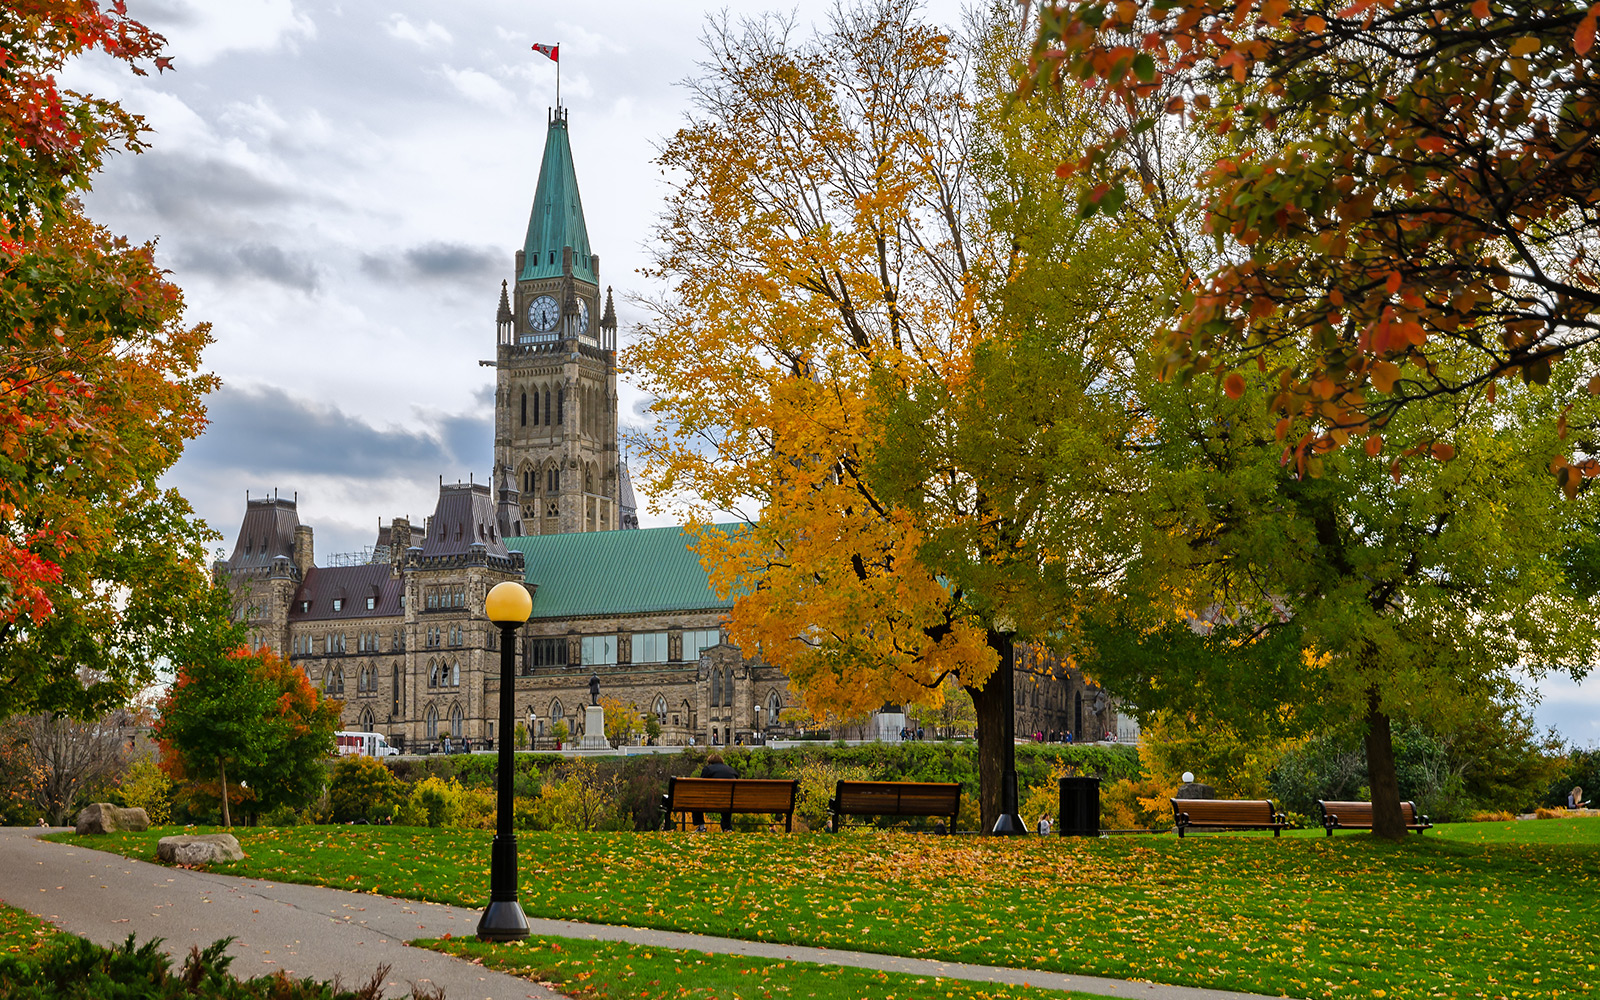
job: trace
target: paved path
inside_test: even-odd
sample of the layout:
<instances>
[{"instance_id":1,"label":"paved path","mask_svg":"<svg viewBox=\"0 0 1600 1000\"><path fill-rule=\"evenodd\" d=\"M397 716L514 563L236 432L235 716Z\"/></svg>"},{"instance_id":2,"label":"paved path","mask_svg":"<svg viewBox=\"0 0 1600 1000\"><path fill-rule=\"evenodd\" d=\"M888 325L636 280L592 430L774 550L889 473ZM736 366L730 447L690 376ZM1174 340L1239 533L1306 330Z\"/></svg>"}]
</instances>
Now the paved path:
<instances>
[{"instance_id":1,"label":"paved path","mask_svg":"<svg viewBox=\"0 0 1600 1000\"><path fill-rule=\"evenodd\" d=\"M48 919L61 928L103 944L121 943L131 931L140 939L163 936L168 953L181 957L192 946L233 934L234 972L247 976L284 969L295 975L327 980L338 974L351 987L365 982L380 964L390 963L389 994L401 992L412 982L445 988L448 1000L560 999L560 995L530 982L427 950L407 947L403 942L414 938L473 935L479 911L326 888L256 880L154 865L95 850L37 841L38 829L0 828L0 900ZM531 919L533 935L596 939L717 953L1091 993L1144 1000L1266 1000L1252 994L740 940L641 928Z\"/></svg>"}]
</instances>

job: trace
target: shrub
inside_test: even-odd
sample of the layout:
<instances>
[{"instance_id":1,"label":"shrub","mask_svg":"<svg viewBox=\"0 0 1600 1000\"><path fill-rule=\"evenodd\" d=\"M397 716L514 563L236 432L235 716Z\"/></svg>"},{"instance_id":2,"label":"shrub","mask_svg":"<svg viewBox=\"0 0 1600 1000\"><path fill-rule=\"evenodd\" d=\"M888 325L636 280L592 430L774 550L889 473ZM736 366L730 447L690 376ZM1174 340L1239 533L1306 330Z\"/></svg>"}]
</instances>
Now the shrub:
<instances>
[{"instance_id":1,"label":"shrub","mask_svg":"<svg viewBox=\"0 0 1600 1000\"><path fill-rule=\"evenodd\" d=\"M392 822L406 798L404 786L378 759L361 755L350 755L340 758L335 766L329 789L329 802L334 822L364 821L369 823Z\"/></svg>"},{"instance_id":2,"label":"shrub","mask_svg":"<svg viewBox=\"0 0 1600 1000\"><path fill-rule=\"evenodd\" d=\"M602 777L594 761L587 758L577 758L556 769L540 788L540 798L533 803L533 821L536 829L593 831L627 829L632 828L632 817L621 809L622 781L615 775Z\"/></svg>"},{"instance_id":3,"label":"shrub","mask_svg":"<svg viewBox=\"0 0 1600 1000\"><path fill-rule=\"evenodd\" d=\"M408 799L400 810L397 822L406 825L436 827L457 826L462 812L461 785L453 779L449 781L431 775L414 785Z\"/></svg>"},{"instance_id":4,"label":"shrub","mask_svg":"<svg viewBox=\"0 0 1600 1000\"><path fill-rule=\"evenodd\" d=\"M829 805L839 780L869 780L866 770L859 766L836 765L822 760L813 760L802 764L796 776L799 782L796 798L795 818L804 830L822 831L826 829L829 818Z\"/></svg>"},{"instance_id":5,"label":"shrub","mask_svg":"<svg viewBox=\"0 0 1600 1000\"><path fill-rule=\"evenodd\" d=\"M1469 818L1470 822L1501 822L1515 820L1515 815L1508 811L1474 811Z\"/></svg>"},{"instance_id":6,"label":"shrub","mask_svg":"<svg viewBox=\"0 0 1600 1000\"><path fill-rule=\"evenodd\" d=\"M171 821L173 786L171 780L151 758L141 758L130 766L123 778L120 787L120 797L125 806L144 809L152 825L165 825Z\"/></svg>"},{"instance_id":7,"label":"shrub","mask_svg":"<svg viewBox=\"0 0 1600 1000\"><path fill-rule=\"evenodd\" d=\"M1121 779L1101 786L1101 824L1103 829L1147 829L1161 831L1171 828L1173 824L1172 808L1169 800L1176 794L1177 784L1146 776L1137 780Z\"/></svg>"},{"instance_id":8,"label":"shrub","mask_svg":"<svg viewBox=\"0 0 1600 1000\"><path fill-rule=\"evenodd\" d=\"M180 971L173 973L170 959L159 950L159 938L135 947L132 934L122 945L106 949L74 935L60 935L57 941L30 956L0 955L0 995L12 1000L165 1000L181 997L197 1000L368 1000L379 995L389 967L380 968L369 983L357 991L345 990L338 984L291 978L283 971L244 981L235 980L227 972L233 958L222 953L232 938L221 939L203 950L192 948ZM419 989L414 1000L442 1000L442 994Z\"/></svg>"},{"instance_id":9,"label":"shrub","mask_svg":"<svg viewBox=\"0 0 1600 1000\"><path fill-rule=\"evenodd\" d=\"M1568 811L1563 807L1545 808L1547 807L1540 807L1536 809L1535 814L1537 819L1560 819L1569 817Z\"/></svg>"}]
</instances>

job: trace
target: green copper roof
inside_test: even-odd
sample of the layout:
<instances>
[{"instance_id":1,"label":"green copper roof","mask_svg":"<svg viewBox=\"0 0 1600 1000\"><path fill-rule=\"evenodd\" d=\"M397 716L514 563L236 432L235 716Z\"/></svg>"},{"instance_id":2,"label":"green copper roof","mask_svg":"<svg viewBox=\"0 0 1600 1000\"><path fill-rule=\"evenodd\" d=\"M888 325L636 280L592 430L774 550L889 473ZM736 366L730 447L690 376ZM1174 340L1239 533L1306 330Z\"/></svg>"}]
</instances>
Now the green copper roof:
<instances>
[{"instance_id":1,"label":"green copper roof","mask_svg":"<svg viewBox=\"0 0 1600 1000\"><path fill-rule=\"evenodd\" d=\"M536 619L727 608L732 602L719 599L709 586L707 573L689 545L692 539L681 527L668 527L505 538L506 547L524 552L527 582L537 586L531 616Z\"/></svg>"},{"instance_id":2,"label":"green copper roof","mask_svg":"<svg viewBox=\"0 0 1600 1000\"><path fill-rule=\"evenodd\" d=\"M568 136L565 111L559 108L550 121L524 247L525 261L519 280L561 276L563 272L563 248L570 246L573 252L573 275L597 284Z\"/></svg>"}]
</instances>

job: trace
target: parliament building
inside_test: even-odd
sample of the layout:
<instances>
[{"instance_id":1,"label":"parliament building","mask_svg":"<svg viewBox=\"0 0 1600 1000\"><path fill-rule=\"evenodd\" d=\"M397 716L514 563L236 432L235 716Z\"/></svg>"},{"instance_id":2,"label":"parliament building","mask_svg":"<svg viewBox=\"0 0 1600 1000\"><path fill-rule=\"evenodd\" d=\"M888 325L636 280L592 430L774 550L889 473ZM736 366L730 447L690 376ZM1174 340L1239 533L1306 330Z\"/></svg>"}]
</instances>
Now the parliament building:
<instances>
[{"instance_id":1,"label":"parliament building","mask_svg":"<svg viewBox=\"0 0 1600 1000\"><path fill-rule=\"evenodd\" d=\"M594 676L602 692L656 718L664 744L727 743L795 734L783 711L795 699L782 672L727 643L721 628L731 602L717 598L683 528L638 528L635 496L618 446L617 325L610 287L601 298L600 258L589 245L564 110L552 112L524 245L514 255L513 279L502 283L496 316L493 482L441 484L435 510L419 525L398 517L380 528L369 557L317 566L312 526L300 523L295 499L249 498L232 555L213 570L233 585L253 644L287 655L327 696L343 701L343 728L382 733L402 749L431 745L443 738L493 740L500 695L498 632L483 615L486 593L499 581L522 580L533 596L532 618L518 636L515 716L546 741L558 721L577 737ZM1093 739L1117 730L1116 712L1102 693L1071 669L1039 669L1033 658L1019 657L1017 733L1073 733Z\"/></svg>"}]
</instances>

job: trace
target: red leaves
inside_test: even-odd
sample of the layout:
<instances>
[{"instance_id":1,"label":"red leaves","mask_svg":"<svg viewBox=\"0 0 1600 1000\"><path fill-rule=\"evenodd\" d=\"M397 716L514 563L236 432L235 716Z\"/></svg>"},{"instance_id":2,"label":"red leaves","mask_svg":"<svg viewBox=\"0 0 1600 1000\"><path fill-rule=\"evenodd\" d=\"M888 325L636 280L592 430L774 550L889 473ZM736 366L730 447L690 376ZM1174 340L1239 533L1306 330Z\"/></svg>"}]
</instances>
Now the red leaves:
<instances>
[{"instance_id":1,"label":"red leaves","mask_svg":"<svg viewBox=\"0 0 1600 1000\"><path fill-rule=\"evenodd\" d=\"M1225 393L1231 398L1238 399L1242 397L1246 388L1245 381L1239 373L1235 372L1229 374L1225 379L1223 385Z\"/></svg>"}]
</instances>

